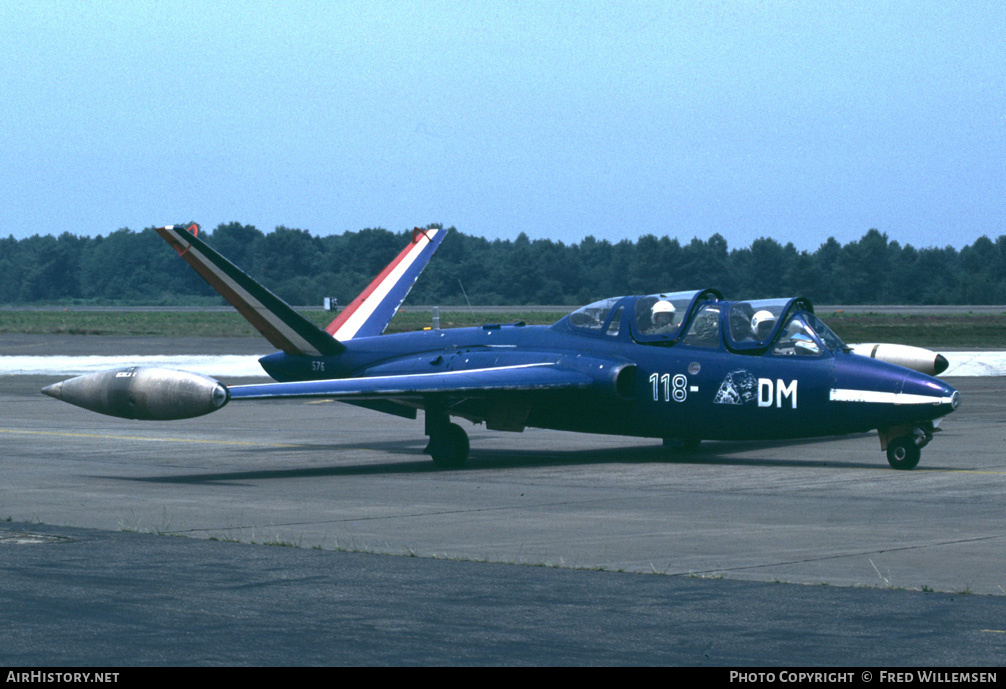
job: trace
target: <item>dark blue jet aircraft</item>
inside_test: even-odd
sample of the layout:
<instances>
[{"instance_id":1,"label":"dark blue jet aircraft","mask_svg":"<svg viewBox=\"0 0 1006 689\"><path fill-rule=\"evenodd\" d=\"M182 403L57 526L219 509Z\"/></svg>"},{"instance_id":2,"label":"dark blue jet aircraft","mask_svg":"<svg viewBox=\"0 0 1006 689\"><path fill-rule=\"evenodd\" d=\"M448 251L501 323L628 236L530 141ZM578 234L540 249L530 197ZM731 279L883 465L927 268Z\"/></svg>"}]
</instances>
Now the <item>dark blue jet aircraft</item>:
<instances>
[{"instance_id":1,"label":"dark blue jet aircraft","mask_svg":"<svg viewBox=\"0 0 1006 689\"><path fill-rule=\"evenodd\" d=\"M729 302L715 289L610 298L582 307L551 326L527 326L522 323L381 335L447 232L439 229L415 230L410 244L325 330L314 325L199 239L195 227L168 226L157 231L280 351L259 361L276 383L226 386L210 378L186 372L136 367L81 376L45 388L46 394L92 410L126 418L179 420L215 411L230 401L285 398L329 398L412 419L424 409L427 452L439 468L462 466L469 453L468 435L450 417L464 418L494 430L521 431L527 427L657 438L691 448L703 440L787 439L839 435L877 429L892 468L915 468L940 419L958 407L960 395L953 387L920 371L855 354L816 316L809 300L798 298Z\"/></svg>"}]
</instances>

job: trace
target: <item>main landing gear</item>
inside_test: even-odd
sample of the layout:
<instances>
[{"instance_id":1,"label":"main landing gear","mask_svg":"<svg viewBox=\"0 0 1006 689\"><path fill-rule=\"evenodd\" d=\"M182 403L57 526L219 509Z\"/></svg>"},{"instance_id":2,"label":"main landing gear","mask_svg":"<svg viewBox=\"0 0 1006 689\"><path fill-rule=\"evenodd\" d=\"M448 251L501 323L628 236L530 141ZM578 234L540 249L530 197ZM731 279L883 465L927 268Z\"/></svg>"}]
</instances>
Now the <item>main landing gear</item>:
<instances>
[{"instance_id":1,"label":"main landing gear","mask_svg":"<svg viewBox=\"0 0 1006 689\"><path fill-rule=\"evenodd\" d=\"M430 455L435 465L442 469L452 469L461 467L467 459L470 447L469 439L466 433L459 425L450 422L449 417L445 414L433 414L426 412L426 433L429 437L429 442L424 452Z\"/></svg>"},{"instance_id":2,"label":"main landing gear","mask_svg":"<svg viewBox=\"0 0 1006 689\"><path fill-rule=\"evenodd\" d=\"M932 439L934 430L932 424L913 426L909 432L904 434L897 434L906 428L892 429L884 429L880 430L882 443L886 440L886 450L889 463L894 469L905 470L910 470L916 467L920 460L922 448L926 446Z\"/></svg>"}]
</instances>

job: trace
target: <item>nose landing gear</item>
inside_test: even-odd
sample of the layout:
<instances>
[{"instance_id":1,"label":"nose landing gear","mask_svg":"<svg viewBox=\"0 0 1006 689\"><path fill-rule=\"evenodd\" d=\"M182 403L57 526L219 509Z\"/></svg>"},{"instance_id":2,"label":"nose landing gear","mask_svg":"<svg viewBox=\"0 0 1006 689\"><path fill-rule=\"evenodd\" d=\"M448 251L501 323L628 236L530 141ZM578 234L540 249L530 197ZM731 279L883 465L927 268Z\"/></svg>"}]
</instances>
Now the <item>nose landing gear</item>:
<instances>
[{"instance_id":1,"label":"nose landing gear","mask_svg":"<svg viewBox=\"0 0 1006 689\"><path fill-rule=\"evenodd\" d=\"M886 450L889 463L894 469L903 470L910 470L916 467L920 459L921 451L932 439L934 430L931 422L910 427L910 432L902 433L907 427L901 427L894 429L881 429L880 433L882 445L886 444Z\"/></svg>"}]
</instances>

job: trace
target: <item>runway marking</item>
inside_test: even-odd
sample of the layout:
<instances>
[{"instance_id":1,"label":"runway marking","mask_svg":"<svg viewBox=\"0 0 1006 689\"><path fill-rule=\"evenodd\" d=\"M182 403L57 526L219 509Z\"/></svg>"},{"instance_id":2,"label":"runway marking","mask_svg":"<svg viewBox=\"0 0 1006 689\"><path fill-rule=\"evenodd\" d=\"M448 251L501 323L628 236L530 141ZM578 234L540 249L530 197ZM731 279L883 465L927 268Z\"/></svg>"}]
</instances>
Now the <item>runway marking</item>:
<instances>
[{"instance_id":1,"label":"runway marking","mask_svg":"<svg viewBox=\"0 0 1006 689\"><path fill-rule=\"evenodd\" d=\"M1006 471L990 470L959 470L949 469L927 468L924 470L929 471L943 473L956 473L979 474L983 474L1002 475L1006 474Z\"/></svg>"},{"instance_id":2,"label":"runway marking","mask_svg":"<svg viewBox=\"0 0 1006 689\"><path fill-rule=\"evenodd\" d=\"M149 437L82 433L44 431L36 431L16 429L0 429L0 433L37 435L46 436L125 440L153 442L166 442L234 445L251 446L288 447L299 447L302 445L270 442L258 442L223 440Z\"/></svg>"}]
</instances>

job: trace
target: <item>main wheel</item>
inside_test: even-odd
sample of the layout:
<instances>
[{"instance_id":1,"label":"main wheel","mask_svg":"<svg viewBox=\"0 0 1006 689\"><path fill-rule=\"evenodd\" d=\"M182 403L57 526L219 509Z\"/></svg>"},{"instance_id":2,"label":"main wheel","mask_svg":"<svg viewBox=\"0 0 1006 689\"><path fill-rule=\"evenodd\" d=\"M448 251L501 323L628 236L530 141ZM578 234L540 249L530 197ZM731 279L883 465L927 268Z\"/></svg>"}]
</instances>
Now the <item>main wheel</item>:
<instances>
[{"instance_id":1,"label":"main wheel","mask_svg":"<svg viewBox=\"0 0 1006 689\"><path fill-rule=\"evenodd\" d=\"M450 423L445 427L443 431L435 436L431 436L428 449L434 463L438 467L444 469L460 468L467 459L470 448L469 438L463 429L458 424Z\"/></svg>"},{"instance_id":2,"label":"main wheel","mask_svg":"<svg viewBox=\"0 0 1006 689\"><path fill-rule=\"evenodd\" d=\"M910 470L917 466L921 455L921 449L915 444L913 436L903 436L889 441L887 451L887 455L889 463L894 469L905 470Z\"/></svg>"}]
</instances>

